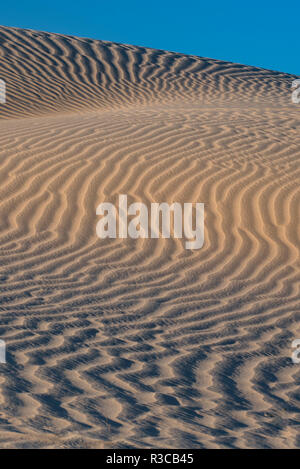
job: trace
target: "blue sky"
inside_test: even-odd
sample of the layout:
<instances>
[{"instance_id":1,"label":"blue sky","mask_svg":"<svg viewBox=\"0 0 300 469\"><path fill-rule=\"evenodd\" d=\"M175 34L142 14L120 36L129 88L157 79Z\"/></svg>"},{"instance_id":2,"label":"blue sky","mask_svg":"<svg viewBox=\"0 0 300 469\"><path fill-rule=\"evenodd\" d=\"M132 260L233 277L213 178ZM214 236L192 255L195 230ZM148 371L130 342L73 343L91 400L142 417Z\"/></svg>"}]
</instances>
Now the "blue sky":
<instances>
[{"instance_id":1,"label":"blue sky","mask_svg":"<svg viewBox=\"0 0 300 469\"><path fill-rule=\"evenodd\" d=\"M123 1L115 0L87 0L83 1L55 0L50 1L42 0L5 0L1 3L0 24L10 26L47 31L169 50L179 52L247 64L300 75L300 1L237 1L206 1L132 0Z\"/></svg>"}]
</instances>

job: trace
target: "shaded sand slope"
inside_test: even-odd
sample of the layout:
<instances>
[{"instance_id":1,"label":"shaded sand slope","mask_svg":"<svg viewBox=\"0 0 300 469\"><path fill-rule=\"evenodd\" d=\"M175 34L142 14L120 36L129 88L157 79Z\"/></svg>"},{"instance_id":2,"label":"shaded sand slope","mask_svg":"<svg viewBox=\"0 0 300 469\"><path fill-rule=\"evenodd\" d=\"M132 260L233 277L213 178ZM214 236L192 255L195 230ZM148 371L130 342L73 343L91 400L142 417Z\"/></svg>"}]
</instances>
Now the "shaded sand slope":
<instances>
[{"instance_id":1,"label":"shaded sand slope","mask_svg":"<svg viewBox=\"0 0 300 469\"><path fill-rule=\"evenodd\" d=\"M193 448L300 447L299 422L300 401L299 396L300 365L291 363L291 340L300 337L299 207L300 203L300 107L291 103L292 76L246 66L99 41L0 27L0 78L7 81L7 103L0 107L0 338L7 341L7 365L0 364L0 447L171 447ZM120 193L128 194L130 201L155 202L205 202L205 246L197 251L186 251L182 240L99 240L95 234L97 204L106 201L116 202Z\"/></svg>"},{"instance_id":2,"label":"shaded sand slope","mask_svg":"<svg viewBox=\"0 0 300 469\"><path fill-rule=\"evenodd\" d=\"M135 104L142 105L175 102L182 104L196 100L198 104L210 103L215 106L216 102L241 101L263 104L288 104L286 93L290 88L291 76L246 66L168 52L107 42L12 28L0 27L1 59L1 78L7 81L9 93L9 107L0 109L0 116L17 117L49 113L95 109L120 109Z\"/></svg>"}]
</instances>

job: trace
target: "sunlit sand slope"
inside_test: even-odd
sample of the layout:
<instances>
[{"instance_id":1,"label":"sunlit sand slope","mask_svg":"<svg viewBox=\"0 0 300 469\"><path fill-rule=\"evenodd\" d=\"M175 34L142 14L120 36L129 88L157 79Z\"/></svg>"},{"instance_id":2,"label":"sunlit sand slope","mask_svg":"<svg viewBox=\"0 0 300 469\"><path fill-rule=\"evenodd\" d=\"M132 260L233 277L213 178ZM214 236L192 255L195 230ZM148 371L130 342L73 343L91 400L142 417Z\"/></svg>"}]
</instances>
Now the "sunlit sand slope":
<instances>
[{"instance_id":1,"label":"sunlit sand slope","mask_svg":"<svg viewBox=\"0 0 300 469\"><path fill-rule=\"evenodd\" d=\"M300 367L291 361L293 339L300 338L300 266L299 262L300 152L300 106L290 101L293 76L236 64L149 49L12 28L0 27L0 78L7 83L7 103L0 105L0 338L7 343L7 364L0 364L0 447L94 447L245 448L300 447L299 421L300 403L299 395ZM96 235L96 207L103 201L117 202L119 194L127 194L131 202L203 202L205 206L205 243L203 249L186 251L183 240L165 239L99 239Z\"/></svg>"}]
</instances>

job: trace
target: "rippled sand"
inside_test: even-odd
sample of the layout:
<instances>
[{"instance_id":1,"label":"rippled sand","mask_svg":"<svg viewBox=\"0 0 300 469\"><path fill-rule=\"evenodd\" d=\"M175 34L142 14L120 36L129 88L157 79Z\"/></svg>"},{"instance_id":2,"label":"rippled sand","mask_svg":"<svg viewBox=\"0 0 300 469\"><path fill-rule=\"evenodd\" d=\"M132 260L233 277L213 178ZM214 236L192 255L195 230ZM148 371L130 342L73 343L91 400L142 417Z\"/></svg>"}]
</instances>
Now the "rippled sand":
<instances>
[{"instance_id":1,"label":"rippled sand","mask_svg":"<svg viewBox=\"0 0 300 469\"><path fill-rule=\"evenodd\" d=\"M291 342L300 336L299 208L300 204L300 107L290 101L293 76L236 64L156 50L0 26L0 78L7 82L7 103L0 105L0 338L7 342L7 364L0 364L0 446L18 448L82 447L99 448L149 447L188 448L300 448L299 420L300 404L300 365L293 364ZM205 202L205 243L203 249L191 251L184 249L184 240L164 239L99 239L96 235L96 207L103 201L116 202L119 194L128 194L130 201L155 202Z\"/></svg>"}]
</instances>

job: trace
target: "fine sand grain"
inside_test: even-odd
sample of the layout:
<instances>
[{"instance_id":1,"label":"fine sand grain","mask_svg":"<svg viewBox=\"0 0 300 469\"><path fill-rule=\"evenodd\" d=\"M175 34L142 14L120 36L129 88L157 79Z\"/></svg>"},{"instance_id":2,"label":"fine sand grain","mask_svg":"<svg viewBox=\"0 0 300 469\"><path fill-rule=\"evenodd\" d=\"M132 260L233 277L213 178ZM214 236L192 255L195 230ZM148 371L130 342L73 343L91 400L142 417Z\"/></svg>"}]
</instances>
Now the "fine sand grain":
<instances>
[{"instance_id":1,"label":"fine sand grain","mask_svg":"<svg viewBox=\"0 0 300 469\"><path fill-rule=\"evenodd\" d=\"M300 366L292 363L292 341L300 336L299 208L300 204L300 105L292 104L291 91L293 76L247 66L150 49L0 26L0 76L7 84L7 104L0 104L0 338L7 343L7 364L0 364L0 447L5 448L122 448L126 447L151 448L299 448ZM102 201L116 202L119 194L127 194L131 202L203 202L205 206L205 243L203 249L186 251L183 239L98 239L96 235L96 208Z\"/></svg>"}]
</instances>

